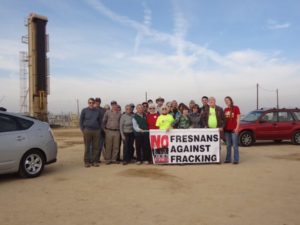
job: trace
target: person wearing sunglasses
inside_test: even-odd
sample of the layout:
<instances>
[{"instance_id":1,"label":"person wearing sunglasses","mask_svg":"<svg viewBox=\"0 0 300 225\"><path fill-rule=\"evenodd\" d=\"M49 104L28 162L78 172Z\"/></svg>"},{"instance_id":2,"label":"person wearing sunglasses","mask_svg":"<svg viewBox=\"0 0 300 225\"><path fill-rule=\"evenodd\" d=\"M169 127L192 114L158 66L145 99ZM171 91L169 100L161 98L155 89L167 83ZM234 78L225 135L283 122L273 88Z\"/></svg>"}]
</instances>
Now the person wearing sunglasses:
<instances>
[{"instance_id":1,"label":"person wearing sunglasses","mask_svg":"<svg viewBox=\"0 0 300 225\"><path fill-rule=\"evenodd\" d=\"M156 122L159 116L159 115L156 109L155 104L150 104L148 110L149 111L146 116L147 120L147 123L149 130L152 129L158 129L157 125L156 127Z\"/></svg>"},{"instance_id":2,"label":"person wearing sunglasses","mask_svg":"<svg viewBox=\"0 0 300 225\"><path fill-rule=\"evenodd\" d=\"M84 155L84 163L85 167L90 167L91 165L97 167L99 166L98 159L100 132L100 130L102 122L101 120L102 116L100 112L97 108L94 107L95 100L93 98L89 98L88 101L88 107L84 108L81 112L80 119L80 128L83 134L85 148ZM92 146L92 157L91 159L89 155L90 150L90 146Z\"/></svg>"},{"instance_id":3,"label":"person wearing sunglasses","mask_svg":"<svg viewBox=\"0 0 300 225\"><path fill-rule=\"evenodd\" d=\"M156 122L156 125L159 129L169 131L172 127L172 123L173 125L174 120L173 116L170 114L169 113L168 107L165 104L161 109L161 114L158 118Z\"/></svg>"}]
</instances>

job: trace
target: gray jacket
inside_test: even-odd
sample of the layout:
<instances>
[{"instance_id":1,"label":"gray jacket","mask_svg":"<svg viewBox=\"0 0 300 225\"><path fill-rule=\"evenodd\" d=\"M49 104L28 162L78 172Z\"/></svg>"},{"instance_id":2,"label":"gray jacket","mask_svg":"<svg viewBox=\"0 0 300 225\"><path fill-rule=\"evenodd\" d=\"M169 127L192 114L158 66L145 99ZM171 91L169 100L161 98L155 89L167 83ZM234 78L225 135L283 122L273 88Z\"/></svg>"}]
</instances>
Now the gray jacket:
<instances>
[{"instance_id":1,"label":"gray jacket","mask_svg":"<svg viewBox=\"0 0 300 225\"><path fill-rule=\"evenodd\" d=\"M124 133L132 133L133 131L133 125L132 120L133 114L130 114L126 113L122 115L120 121L120 132L123 139L125 138Z\"/></svg>"}]
</instances>

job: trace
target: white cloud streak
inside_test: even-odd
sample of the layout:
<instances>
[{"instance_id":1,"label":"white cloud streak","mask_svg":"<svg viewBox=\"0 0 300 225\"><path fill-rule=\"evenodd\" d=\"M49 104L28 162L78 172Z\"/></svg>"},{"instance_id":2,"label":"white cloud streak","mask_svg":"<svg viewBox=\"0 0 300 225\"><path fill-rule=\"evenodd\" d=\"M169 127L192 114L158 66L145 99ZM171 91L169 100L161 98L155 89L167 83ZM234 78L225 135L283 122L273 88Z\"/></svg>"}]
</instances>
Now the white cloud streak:
<instances>
[{"instance_id":1,"label":"white cloud streak","mask_svg":"<svg viewBox=\"0 0 300 225\"><path fill-rule=\"evenodd\" d=\"M152 16L152 12L145 3L143 3L144 11L144 19L143 24L147 27L149 28L151 26ZM144 35L145 34L141 31L143 30L137 30L137 34L135 38L134 49L134 54L136 55L137 53Z\"/></svg>"},{"instance_id":2,"label":"white cloud streak","mask_svg":"<svg viewBox=\"0 0 300 225\"><path fill-rule=\"evenodd\" d=\"M98 12L114 21L134 29L141 33L145 36L150 37L155 41L162 43L166 43L173 46L180 47L179 49L184 49L192 52L192 56L204 56L209 59L220 65L225 66L233 66L231 62L214 51L185 40L182 38L185 31L185 24L184 20L180 14L180 13L175 14L175 23L177 27L175 30L175 35L162 32L156 30L143 24L133 20L125 16L120 15L115 13L105 6L101 1L95 0L87 0L88 4L89 4ZM178 57L178 60L182 60L186 60L185 57ZM181 62L178 61L177 64Z\"/></svg>"},{"instance_id":3,"label":"white cloud streak","mask_svg":"<svg viewBox=\"0 0 300 225\"><path fill-rule=\"evenodd\" d=\"M268 20L267 23L267 28L271 30L273 30L286 29L290 27L292 25L288 22L280 23L275 20Z\"/></svg>"}]
</instances>

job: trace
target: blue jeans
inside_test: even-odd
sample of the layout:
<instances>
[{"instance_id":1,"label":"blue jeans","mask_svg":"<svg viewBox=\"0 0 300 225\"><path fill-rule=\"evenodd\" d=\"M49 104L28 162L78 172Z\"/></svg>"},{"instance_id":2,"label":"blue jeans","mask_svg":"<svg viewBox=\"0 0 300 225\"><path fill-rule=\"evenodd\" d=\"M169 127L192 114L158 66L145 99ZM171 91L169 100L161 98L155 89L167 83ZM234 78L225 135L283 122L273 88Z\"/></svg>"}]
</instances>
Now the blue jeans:
<instances>
[{"instance_id":1,"label":"blue jeans","mask_svg":"<svg viewBox=\"0 0 300 225\"><path fill-rule=\"evenodd\" d=\"M239 162L239 152L238 139L238 135L236 133L232 132L226 132L226 131L224 132L226 141L227 148L226 161L231 162L231 151L233 145L234 153L234 162Z\"/></svg>"}]
</instances>

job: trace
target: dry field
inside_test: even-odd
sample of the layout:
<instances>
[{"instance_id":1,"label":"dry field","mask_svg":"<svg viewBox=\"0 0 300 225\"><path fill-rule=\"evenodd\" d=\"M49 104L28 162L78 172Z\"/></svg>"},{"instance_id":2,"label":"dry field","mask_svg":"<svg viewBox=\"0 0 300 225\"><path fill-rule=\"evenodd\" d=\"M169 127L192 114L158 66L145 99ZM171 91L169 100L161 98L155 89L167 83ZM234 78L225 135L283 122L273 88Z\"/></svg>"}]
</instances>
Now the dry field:
<instances>
[{"instance_id":1,"label":"dry field","mask_svg":"<svg viewBox=\"0 0 300 225\"><path fill-rule=\"evenodd\" d=\"M228 164L212 165L179 166L129 165L107 165L101 164L99 168L84 168L82 160L83 154L83 146L81 134L77 129L59 129L54 130L59 146L58 162L45 168L44 173L39 178L31 179L21 179L14 175L0 175L0 225L94 225L98 224L127 225L165 225L169 224L192 225L300 225L300 146L291 145L288 141L277 145L271 142L257 144L253 147L240 149L241 164L237 165ZM225 146L222 146L222 161L225 155Z\"/></svg>"}]
</instances>

